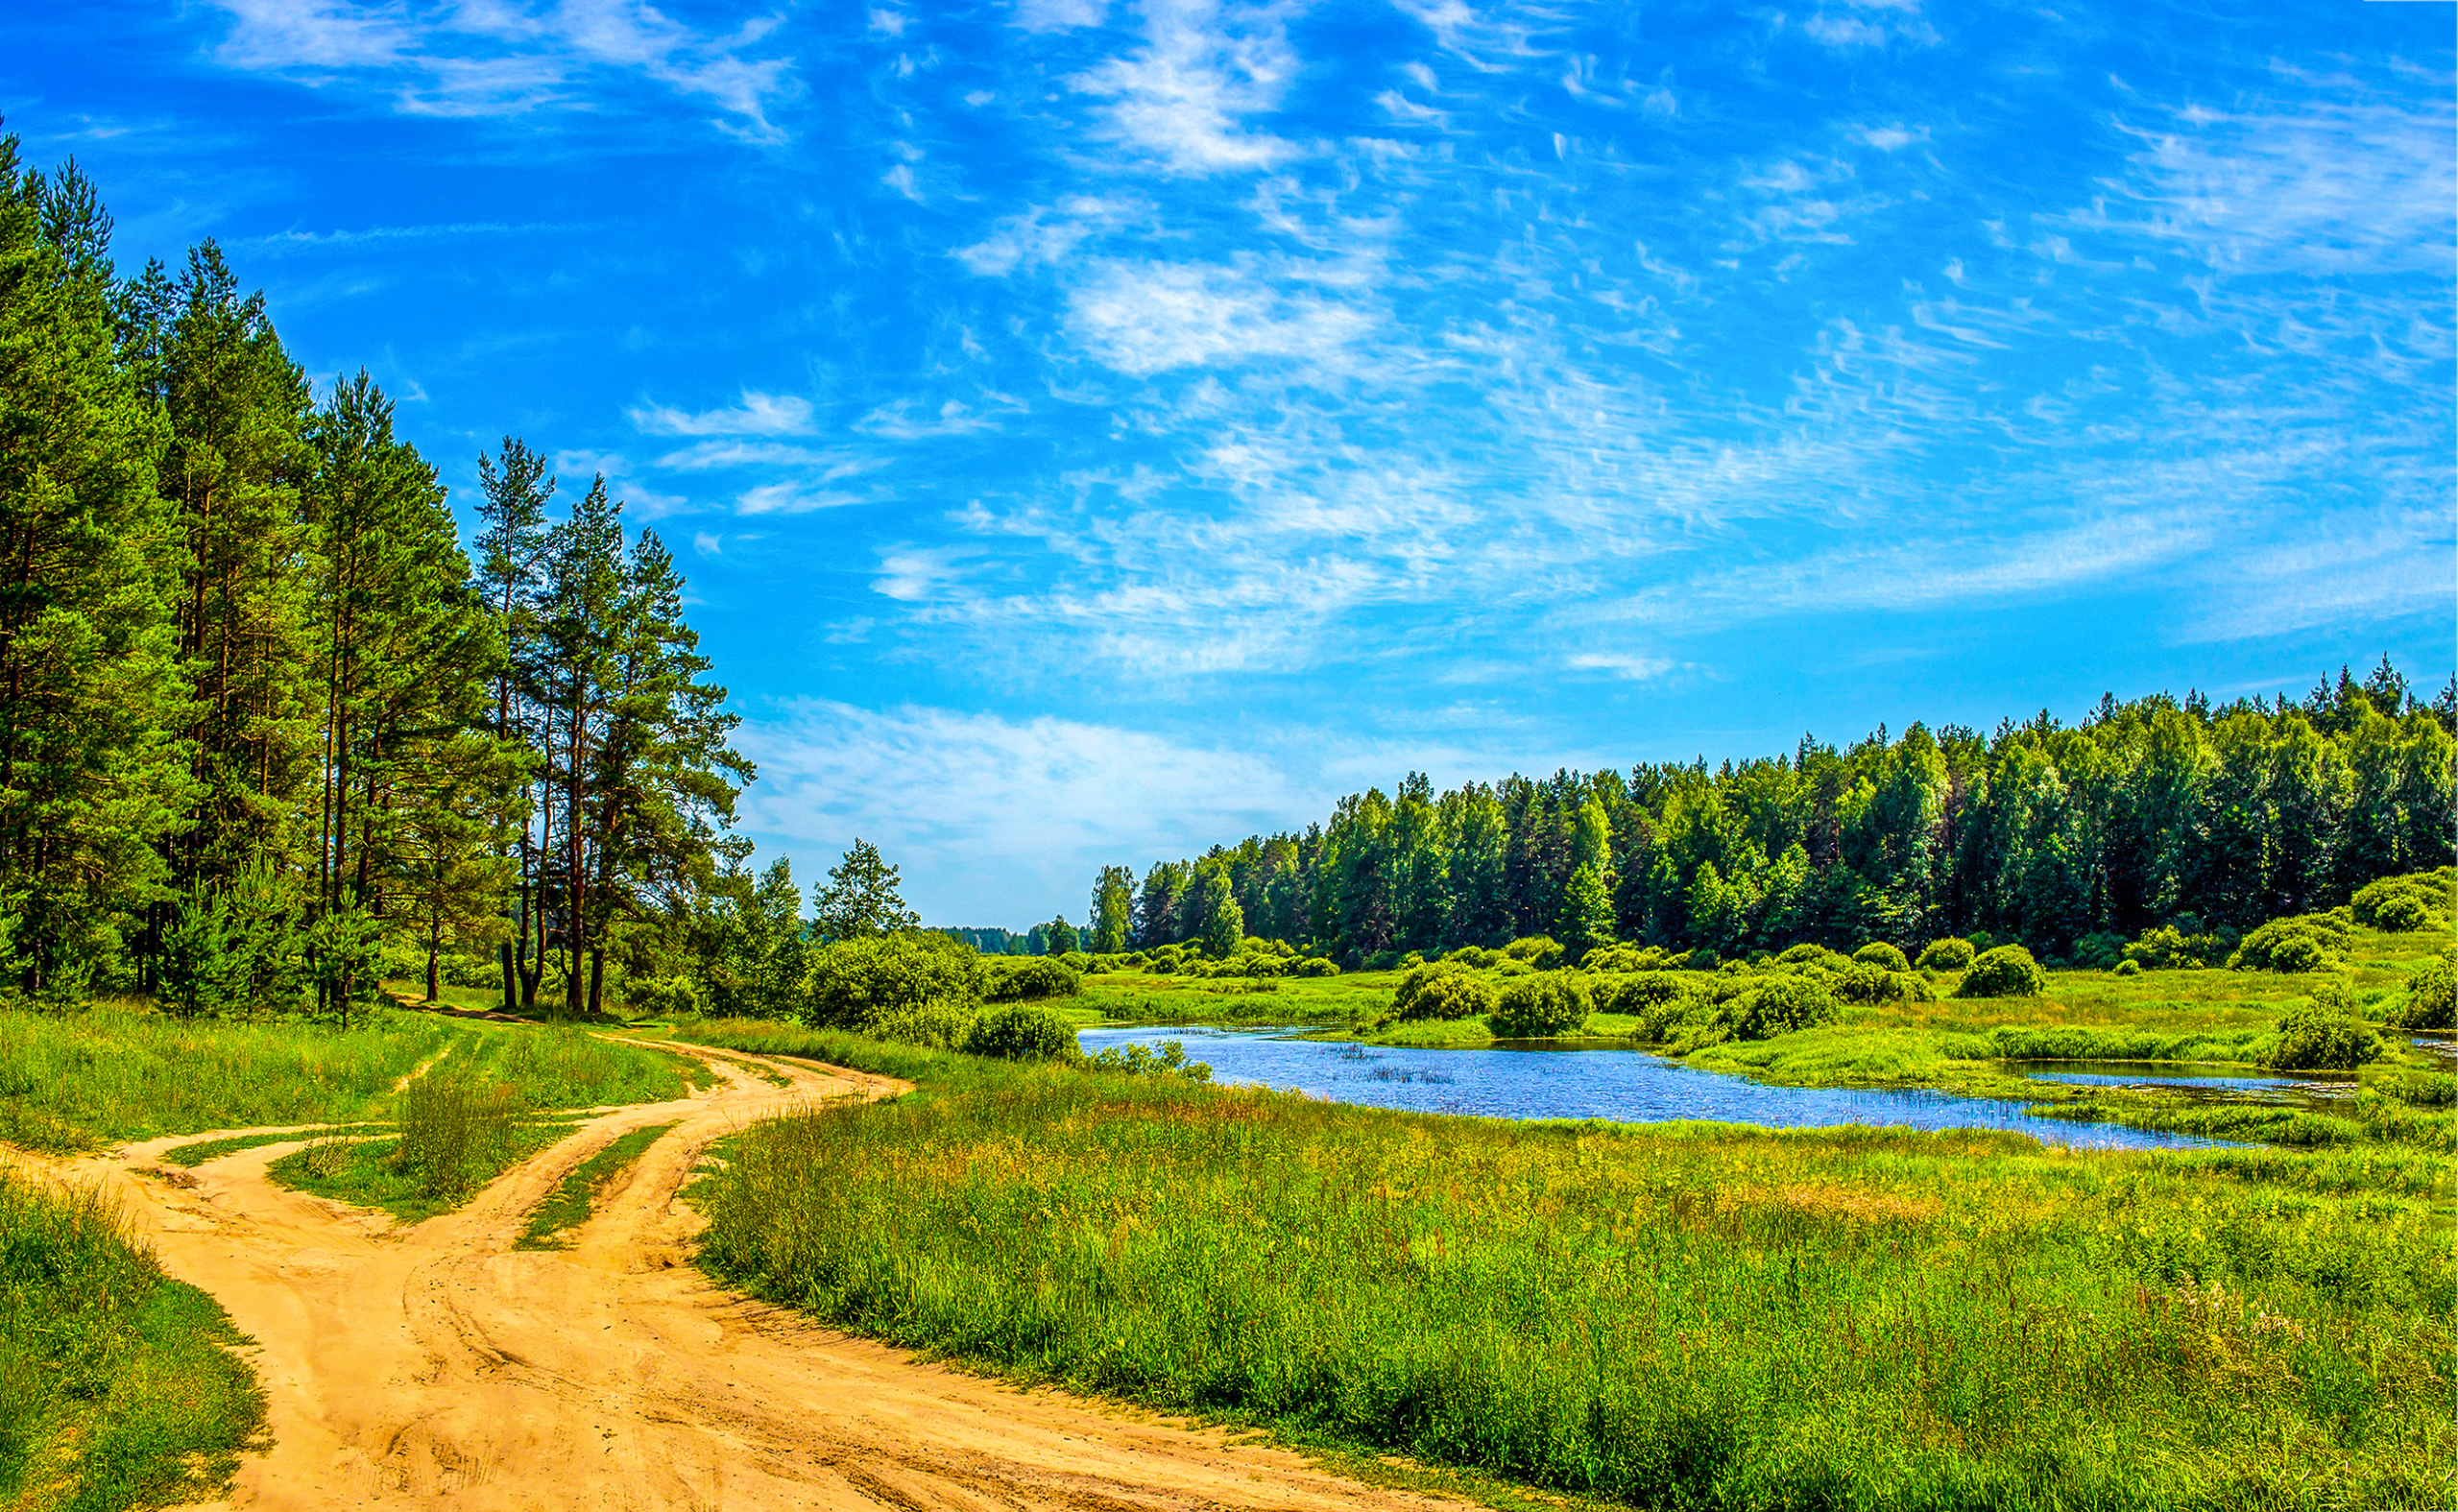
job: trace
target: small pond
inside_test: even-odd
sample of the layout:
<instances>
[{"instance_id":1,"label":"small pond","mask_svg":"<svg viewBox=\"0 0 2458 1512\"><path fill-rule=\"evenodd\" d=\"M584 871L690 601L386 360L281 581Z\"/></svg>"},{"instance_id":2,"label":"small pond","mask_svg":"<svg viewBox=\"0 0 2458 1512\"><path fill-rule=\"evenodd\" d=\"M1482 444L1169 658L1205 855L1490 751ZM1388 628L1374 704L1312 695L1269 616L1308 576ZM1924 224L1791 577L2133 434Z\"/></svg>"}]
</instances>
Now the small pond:
<instances>
[{"instance_id":1,"label":"small pond","mask_svg":"<svg viewBox=\"0 0 2458 1512\"><path fill-rule=\"evenodd\" d=\"M1693 1068L1648 1053L1627 1049L1530 1045L1459 1049L1395 1047L1297 1039L1295 1030L1140 1026L1084 1029L1079 1038L1088 1053L1116 1045L1180 1040L1190 1058L1209 1064L1219 1082L1290 1089L1330 1100L1406 1111L1511 1118L1605 1119L1633 1122L1700 1119L1796 1128L1852 1123L1922 1129L1979 1128L2024 1133L2052 1143L2099 1148L2195 1148L2221 1143L2188 1136L2028 1116L2019 1101L1964 1097L1927 1090L1869 1091L1779 1087Z\"/></svg>"}]
</instances>

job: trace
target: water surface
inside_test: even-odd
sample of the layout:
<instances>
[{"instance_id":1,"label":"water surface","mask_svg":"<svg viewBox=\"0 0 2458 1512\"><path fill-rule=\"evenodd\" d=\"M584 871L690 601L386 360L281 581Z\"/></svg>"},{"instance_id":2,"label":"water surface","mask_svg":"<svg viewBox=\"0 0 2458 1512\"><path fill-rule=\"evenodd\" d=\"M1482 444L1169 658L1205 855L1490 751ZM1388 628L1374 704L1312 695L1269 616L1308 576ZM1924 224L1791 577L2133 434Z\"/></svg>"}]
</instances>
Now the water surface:
<instances>
[{"instance_id":1,"label":"water surface","mask_svg":"<svg viewBox=\"0 0 2458 1512\"><path fill-rule=\"evenodd\" d=\"M1116 1045L1179 1040L1192 1059L1211 1065L1218 1082L1290 1089L1330 1100L1406 1111L1514 1118L1596 1118L1634 1122L1703 1119L1789 1128L1848 1124L1888 1125L1928 1130L1977 1128L2019 1132L2058 1145L2109 1148L2195 1148L2224 1143L2190 1136L2029 1116L2017 1101L1966 1097L1931 1090L1874 1091L1779 1087L1697 1069L1639 1050L1536 1045L1445 1049L1367 1045L1296 1039L1290 1029L1138 1026L1087 1029L1079 1037L1088 1053Z\"/></svg>"}]
</instances>

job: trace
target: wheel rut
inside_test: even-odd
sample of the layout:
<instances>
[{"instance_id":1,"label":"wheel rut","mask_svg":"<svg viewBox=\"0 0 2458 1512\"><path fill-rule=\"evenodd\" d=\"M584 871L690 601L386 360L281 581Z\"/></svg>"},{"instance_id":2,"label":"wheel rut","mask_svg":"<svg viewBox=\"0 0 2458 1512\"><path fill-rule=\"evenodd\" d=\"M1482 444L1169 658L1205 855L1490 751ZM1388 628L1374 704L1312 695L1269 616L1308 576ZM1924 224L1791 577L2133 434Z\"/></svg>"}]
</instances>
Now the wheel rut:
<instances>
[{"instance_id":1,"label":"wheel rut","mask_svg":"<svg viewBox=\"0 0 2458 1512\"><path fill-rule=\"evenodd\" d=\"M606 1111L499 1178L463 1209L411 1227L272 1184L265 1167L305 1140L253 1146L164 1180L163 1149L241 1130L181 1135L64 1164L11 1155L14 1164L115 1194L170 1274L213 1295L255 1344L250 1356L268 1396L272 1449L245 1462L223 1507L277 1510L449 1506L457 1512L540 1512L543 1509L897 1509L901 1512L1190 1512L1193 1509L1431 1509L1464 1505L1341 1479L1294 1453L936 1366L715 1286L687 1263L698 1216L676 1196L708 1144L752 1122L831 1099L885 1095L903 1084L796 1063L662 1043L708 1061L720 1083L682 1100ZM588 1156L634 1128L671 1122L562 1251L511 1251L524 1215Z\"/></svg>"}]
</instances>

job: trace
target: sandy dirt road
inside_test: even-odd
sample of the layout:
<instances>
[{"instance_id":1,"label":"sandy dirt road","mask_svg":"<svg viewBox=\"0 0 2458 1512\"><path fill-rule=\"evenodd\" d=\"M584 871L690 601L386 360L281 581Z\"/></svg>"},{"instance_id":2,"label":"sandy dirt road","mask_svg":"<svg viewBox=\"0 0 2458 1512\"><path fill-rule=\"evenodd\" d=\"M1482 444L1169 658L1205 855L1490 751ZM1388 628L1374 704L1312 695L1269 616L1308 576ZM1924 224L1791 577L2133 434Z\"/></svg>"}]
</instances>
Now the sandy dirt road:
<instances>
[{"instance_id":1,"label":"sandy dirt road","mask_svg":"<svg viewBox=\"0 0 2458 1512\"><path fill-rule=\"evenodd\" d=\"M171 1274L212 1294L259 1346L252 1357L270 1401L271 1452L248 1458L225 1505L273 1510L448 1505L463 1512L543 1509L1074 1508L1119 1512L1184 1508L1431 1508L1449 1504L1337 1479L1291 1454L937 1368L716 1288L684 1261L696 1220L675 1194L708 1142L752 1120L825 1098L875 1094L887 1083L759 1061L793 1083L782 1088L725 1052L709 1052L723 1083L689 1099L609 1112L500 1179L463 1210L412 1227L272 1185L264 1167L298 1144L263 1145L179 1173L157 1165L162 1149L210 1136L183 1135L43 1169L115 1192ZM677 1120L562 1252L511 1252L525 1213L587 1156L628 1129Z\"/></svg>"}]
</instances>

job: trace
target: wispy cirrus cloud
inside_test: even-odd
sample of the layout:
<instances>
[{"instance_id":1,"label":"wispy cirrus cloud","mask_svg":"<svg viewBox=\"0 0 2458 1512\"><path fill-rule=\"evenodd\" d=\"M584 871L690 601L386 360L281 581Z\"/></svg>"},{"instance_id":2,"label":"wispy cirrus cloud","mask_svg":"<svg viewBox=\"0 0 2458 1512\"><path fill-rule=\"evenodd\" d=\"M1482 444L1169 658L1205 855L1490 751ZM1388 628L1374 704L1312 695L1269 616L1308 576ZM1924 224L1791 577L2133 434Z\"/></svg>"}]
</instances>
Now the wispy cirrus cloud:
<instances>
[{"instance_id":1,"label":"wispy cirrus cloud","mask_svg":"<svg viewBox=\"0 0 2458 1512\"><path fill-rule=\"evenodd\" d=\"M717 108L719 125L747 139L775 143L784 136L766 115L770 105L790 87L792 60L754 54L775 25L775 17L753 18L725 35L697 32L640 0L558 0L541 7L513 0L370 4L347 0L215 0L234 23L212 56L229 67L287 75L315 85L357 82L390 90L398 110L452 116L516 113L589 103L601 73L635 75Z\"/></svg>"},{"instance_id":2,"label":"wispy cirrus cloud","mask_svg":"<svg viewBox=\"0 0 2458 1512\"><path fill-rule=\"evenodd\" d=\"M649 434L687 436L795 436L811 434L815 428L813 405L799 396L780 396L745 389L738 405L690 413L671 406L642 405L628 412L636 427Z\"/></svg>"}]
</instances>

